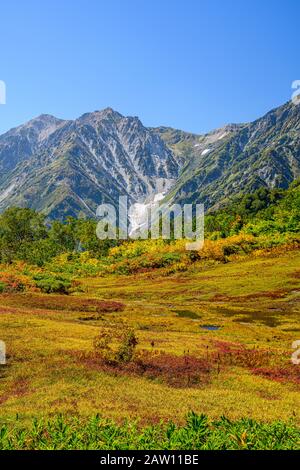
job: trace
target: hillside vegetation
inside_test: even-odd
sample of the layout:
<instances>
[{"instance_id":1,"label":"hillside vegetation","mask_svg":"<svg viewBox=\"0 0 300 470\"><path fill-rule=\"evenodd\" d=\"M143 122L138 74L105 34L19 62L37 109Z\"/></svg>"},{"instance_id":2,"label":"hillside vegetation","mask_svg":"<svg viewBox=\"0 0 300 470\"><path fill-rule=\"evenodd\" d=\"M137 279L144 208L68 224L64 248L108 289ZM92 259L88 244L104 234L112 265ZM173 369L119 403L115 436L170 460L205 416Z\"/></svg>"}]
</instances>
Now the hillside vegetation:
<instances>
[{"instance_id":1,"label":"hillside vegetation","mask_svg":"<svg viewBox=\"0 0 300 470\"><path fill-rule=\"evenodd\" d=\"M54 272L67 275L85 275L126 274L158 268L164 268L166 274L185 270L195 262L200 260L229 261L232 256L246 254L260 250L268 251L283 246L294 248L300 244L300 182L295 181L288 190L259 188L255 193L235 198L230 205L223 209L206 215L205 222L205 246L199 253L185 251L185 240L139 240L135 241L99 240L96 235L97 221L69 218L64 222L54 221L50 224L46 223L44 216L30 209L10 208L0 216L0 263L8 265L19 261L48 273Z\"/></svg>"}]
</instances>

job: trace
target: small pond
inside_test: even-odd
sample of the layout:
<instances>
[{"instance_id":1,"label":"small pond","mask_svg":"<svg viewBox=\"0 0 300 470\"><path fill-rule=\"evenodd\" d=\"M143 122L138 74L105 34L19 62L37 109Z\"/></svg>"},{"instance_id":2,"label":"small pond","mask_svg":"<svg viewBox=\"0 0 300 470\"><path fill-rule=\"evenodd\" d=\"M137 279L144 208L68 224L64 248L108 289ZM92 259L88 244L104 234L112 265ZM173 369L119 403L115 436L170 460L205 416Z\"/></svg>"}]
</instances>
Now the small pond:
<instances>
[{"instance_id":1,"label":"small pond","mask_svg":"<svg viewBox=\"0 0 300 470\"><path fill-rule=\"evenodd\" d=\"M201 329L203 329L211 331L215 331L220 329L221 327L217 325L201 325L201 327L200 325Z\"/></svg>"}]
</instances>

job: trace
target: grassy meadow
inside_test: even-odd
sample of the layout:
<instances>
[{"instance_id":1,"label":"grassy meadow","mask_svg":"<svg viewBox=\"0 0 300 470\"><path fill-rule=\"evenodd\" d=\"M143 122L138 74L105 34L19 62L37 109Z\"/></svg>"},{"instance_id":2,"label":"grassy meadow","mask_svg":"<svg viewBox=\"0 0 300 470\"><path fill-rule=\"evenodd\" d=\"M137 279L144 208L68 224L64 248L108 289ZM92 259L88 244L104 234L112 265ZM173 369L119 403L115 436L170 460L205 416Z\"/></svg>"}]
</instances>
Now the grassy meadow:
<instances>
[{"instance_id":1,"label":"grassy meadow","mask_svg":"<svg viewBox=\"0 0 300 470\"><path fill-rule=\"evenodd\" d=\"M234 420L244 417L265 421L294 419L299 424L300 397L299 393L300 371L290 360L292 342L300 338L299 316L300 310L300 251L294 250L274 256L251 256L225 263L206 265L195 263L189 270L166 276L157 271L124 276L108 276L79 279L80 291L68 295L46 294L38 292L4 293L0 295L1 326L0 334L7 346L8 364L1 367L1 423L13 423L17 414L24 424L36 417L50 417L60 413L70 416L88 417L96 413L119 422L125 419L138 419L145 424L173 419L182 424L188 412L203 413L215 419L223 415ZM135 353L149 351L150 372L127 366L105 365L94 355L93 340L102 329L121 331L125 324L134 330L138 341ZM186 375L184 364L175 358L183 358L190 372ZM189 364L195 358L203 361L190 368Z\"/></svg>"},{"instance_id":2,"label":"grassy meadow","mask_svg":"<svg viewBox=\"0 0 300 470\"><path fill-rule=\"evenodd\" d=\"M185 251L185 241L141 240L133 242L100 244L95 236L93 223L70 220L65 224L56 222L48 229L39 215L26 209L11 209L0 217L0 339L6 343L8 364L0 366L0 448L300 448L300 366L291 363L292 343L300 339L300 248L298 203L300 188L300 184L279 197L275 205L267 197L266 207L252 212L251 205L258 206L256 197L246 201L247 211L237 208L209 216L206 241L199 253ZM86 246L85 250L76 249L77 238ZM242 220L236 211L244 213Z\"/></svg>"}]
</instances>

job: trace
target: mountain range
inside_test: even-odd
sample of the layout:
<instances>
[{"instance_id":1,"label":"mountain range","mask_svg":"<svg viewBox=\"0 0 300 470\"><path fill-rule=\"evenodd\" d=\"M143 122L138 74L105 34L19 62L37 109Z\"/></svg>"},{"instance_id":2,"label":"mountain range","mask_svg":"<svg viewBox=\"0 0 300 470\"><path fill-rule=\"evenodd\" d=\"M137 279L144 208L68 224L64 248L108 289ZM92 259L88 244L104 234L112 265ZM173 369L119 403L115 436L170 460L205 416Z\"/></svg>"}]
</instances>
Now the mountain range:
<instances>
[{"instance_id":1,"label":"mountain range","mask_svg":"<svg viewBox=\"0 0 300 470\"><path fill-rule=\"evenodd\" d=\"M110 108L85 114L76 120L61 120L49 115L42 115L0 136L0 212L11 206L31 207L45 213L47 217L63 219L68 215L79 217L95 217L97 206L102 203L118 203L119 195L127 195L130 203L150 201L158 194L163 194L166 201L180 203L203 202L208 210L225 204L236 194L255 191L260 186L287 188L289 183L300 176L300 107L288 102L253 122L244 124L230 124L206 134L198 135L166 127L146 128L137 117L125 117Z\"/></svg>"}]
</instances>

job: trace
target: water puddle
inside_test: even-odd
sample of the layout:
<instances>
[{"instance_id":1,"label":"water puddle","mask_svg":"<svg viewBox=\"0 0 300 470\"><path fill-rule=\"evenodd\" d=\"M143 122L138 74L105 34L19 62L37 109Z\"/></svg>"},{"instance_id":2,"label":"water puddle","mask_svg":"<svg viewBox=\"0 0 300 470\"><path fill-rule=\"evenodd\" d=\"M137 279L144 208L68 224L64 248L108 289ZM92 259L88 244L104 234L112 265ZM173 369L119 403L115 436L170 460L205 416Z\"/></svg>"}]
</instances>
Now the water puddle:
<instances>
[{"instance_id":1,"label":"water puddle","mask_svg":"<svg viewBox=\"0 0 300 470\"><path fill-rule=\"evenodd\" d=\"M201 325L201 327L200 325L201 329L212 331L215 331L220 329L221 327L217 325Z\"/></svg>"}]
</instances>

